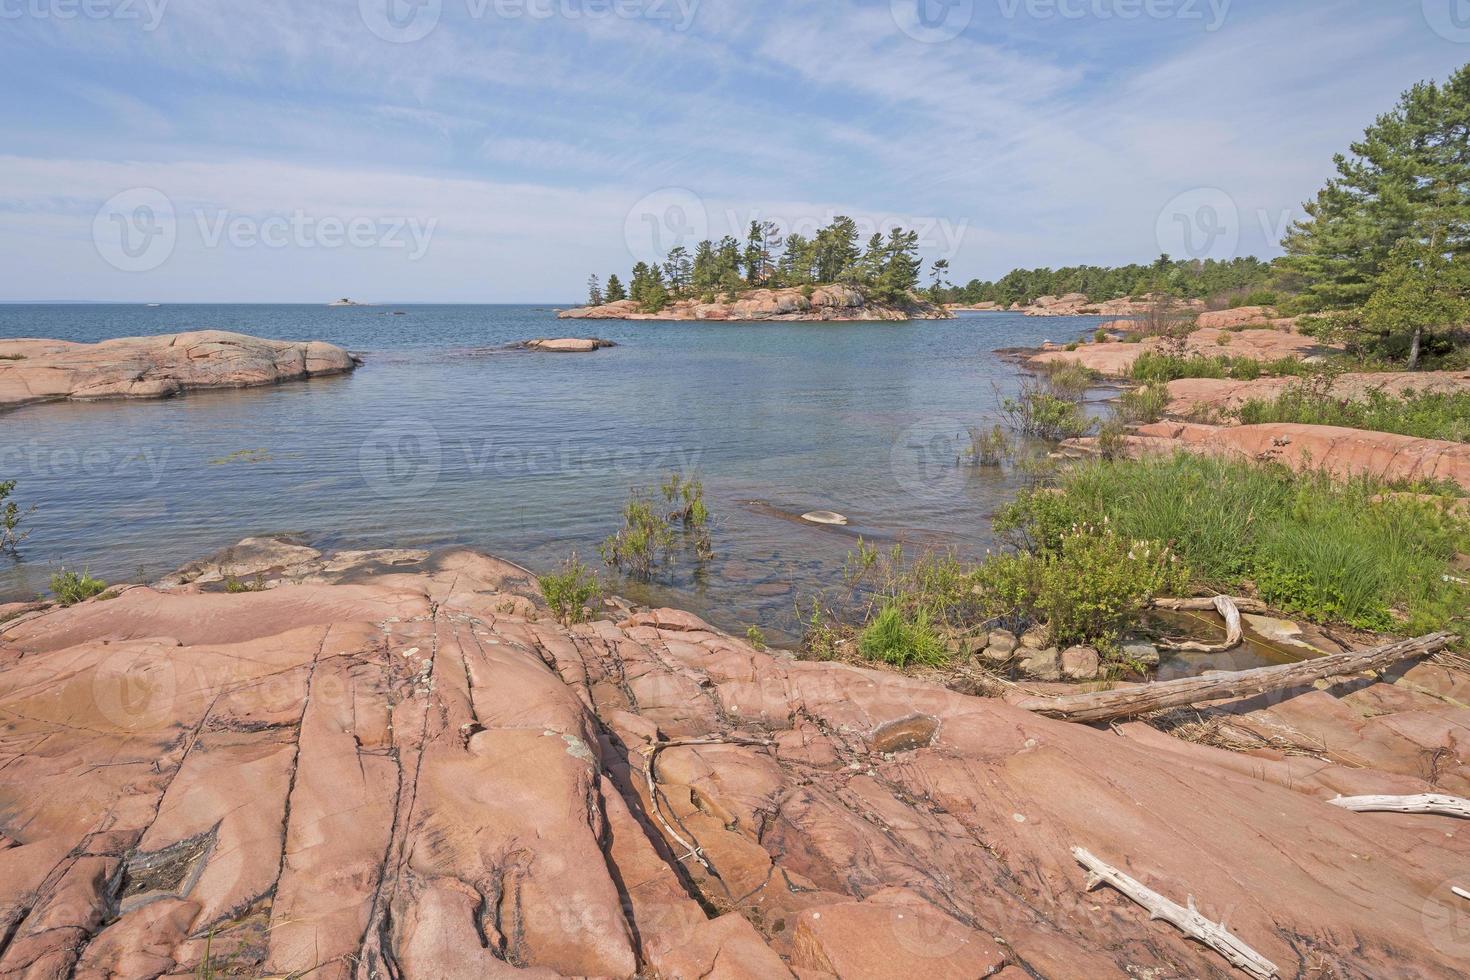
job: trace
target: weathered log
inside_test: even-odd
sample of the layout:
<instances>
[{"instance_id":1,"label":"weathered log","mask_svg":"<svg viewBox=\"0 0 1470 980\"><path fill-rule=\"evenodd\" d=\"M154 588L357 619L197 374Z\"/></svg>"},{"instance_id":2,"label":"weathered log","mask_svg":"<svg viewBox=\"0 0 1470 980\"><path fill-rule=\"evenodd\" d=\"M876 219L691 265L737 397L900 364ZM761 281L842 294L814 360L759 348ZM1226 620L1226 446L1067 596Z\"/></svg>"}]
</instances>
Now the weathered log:
<instances>
[{"instance_id":1,"label":"weathered log","mask_svg":"<svg viewBox=\"0 0 1470 980\"><path fill-rule=\"evenodd\" d=\"M1196 598L1156 598L1150 604L1155 608L1173 611L1211 611L1216 609L1216 597L1200 597ZM1242 612L1260 615L1269 614L1272 610L1264 603L1256 599L1229 597L1234 605Z\"/></svg>"},{"instance_id":2,"label":"weathered log","mask_svg":"<svg viewBox=\"0 0 1470 980\"><path fill-rule=\"evenodd\" d=\"M1269 980L1279 975L1278 967L1232 934L1223 925L1205 918L1196 910L1192 896L1187 897L1187 908L1181 906L1099 859L1083 848L1073 847L1072 852L1077 861L1089 871L1085 889L1090 891L1101 884L1109 885L1146 910L1151 919L1161 919L1173 925L1187 936L1216 951L1233 965L1259 980Z\"/></svg>"},{"instance_id":3,"label":"weathered log","mask_svg":"<svg viewBox=\"0 0 1470 980\"><path fill-rule=\"evenodd\" d=\"M1291 663L1232 673L1218 673L1205 676L1059 697L1029 696L1011 701L1015 706L1050 717L1076 722L1103 722L1172 708L1230 699L1309 684L1324 678L1380 670L1408 658L1432 654L1444 648L1453 638L1451 634L1442 632L1367 649Z\"/></svg>"},{"instance_id":4,"label":"weathered log","mask_svg":"<svg viewBox=\"0 0 1470 980\"><path fill-rule=\"evenodd\" d=\"M1409 796L1393 796L1373 795L1349 797L1340 796L1329 801L1332 805L1357 812L1389 812L1444 815L1466 819L1470 819L1470 800L1441 794L1425 794Z\"/></svg>"},{"instance_id":5,"label":"weathered log","mask_svg":"<svg viewBox=\"0 0 1470 980\"><path fill-rule=\"evenodd\" d=\"M1243 629L1240 610L1236 600L1222 595L1204 601L1210 604L1207 608L1213 608L1226 622L1227 636L1223 642L1213 644L1196 641L1166 642L1158 644L1160 648L1175 651L1217 653L1232 649L1241 643L1243 636ZM1173 600L1182 604L1167 608L1183 609L1182 600Z\"/></svg>"}]
</instances>

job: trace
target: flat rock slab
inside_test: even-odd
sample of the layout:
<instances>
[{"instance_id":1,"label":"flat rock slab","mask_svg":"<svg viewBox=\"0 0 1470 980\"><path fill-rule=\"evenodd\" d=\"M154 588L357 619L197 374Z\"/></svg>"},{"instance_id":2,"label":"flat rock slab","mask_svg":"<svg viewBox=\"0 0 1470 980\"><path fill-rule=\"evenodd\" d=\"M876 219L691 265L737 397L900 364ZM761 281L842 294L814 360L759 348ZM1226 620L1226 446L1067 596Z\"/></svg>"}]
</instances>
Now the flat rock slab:
<instances>
[{"instance_id":1,"label":"flat rock slab","mask_svg":"<svg viewBox=\"0 0 1470 980\"><path fill-rule=\"evenodd\" d=\"M1087 894L1069 849L1081 845L1159 892L1196 903L1292 976L1453 976L1463 971L1464 939L1446 877L1470 861L1470 838L1441 817L1354 814L1327 803L1336 795L1427 792L1427 759L1440 792L1466 795L1470 771L1459 755L1470 727L1470 677L1422 663L1395 678L1243 701L1229 720L1237 741L1256 731L1270 750L1242 755L1134 722L1108 731L1041 718L998 700L966 697L916 677L763 654L684 611L658 610L566 628L554 623L527 570L468 551L319 554L296 543L256 539L191 566L166 585L129 588L113 599L29 612L0 629L0 976L146 977L199 975L444 978L669 977L1024 977L1226 976L1223 961L1108 890ZM230 594L219 576L257 569L262 590ZM657 800L646 777L656 745ZM1299 740L1304 755L1273 748Z\"/></svg>"},{"instance_id":2,"label":"flat rock slab","mask_svg":"<svg viewBox=\"0 0 1470 980\"><path fill-rule=\"evenodd\" d=\"M1180 451L1220 457L1280 463L1297 471L1320 470L1342 478L1368 476L1388 482L1449 481L1470 491L1470 444L1339 427L1281 423L1240 426L1223 426L1165 421L1141 426L1124 439L1124 450L1129 456L1165 455ZM1089 455L1098 451L1096 438L1065 440L1059 450L1065 454Z\"/></svg>"},{"instance_id":3,"label":"flat rock slab","mask_svg":"<svg viewBox=\"0 0 1470 980\"><path fill-rule=\"evenodd\" d=\"M1273 401L1288 391L1304 386L1304 379L1293 377L1269 377L1246 381L1223 379L1181 379L1169 383L1169 414L1183 417L1201 413L1234 411L1251 401ZM1365 401L1373 391L1400 398L1410 394L1470 392L1470 372L1392 372L1350 373L1337 376L1325 393L1337 400Z\"/></svg>"},{"instance_id":4,"label":"flat rock slab","mask_svg":"<svg viewBox=\"0 0 1470 980\"><path fill-rule=\"evenodd\" d=\"M224 331L208 330L147 337L121 338L88 344L36 339L0 340L0 410L46 401L121 398L168 398L192 389L249 387L353 371L358 362L346 350L327 343L268 340Z\"/></svg>"},{"instance_id":5,"label":"flat rock slab","mask_svg":"<svg viewBox=\"0 0 1470 980\"><path fill-rule=\"evenodd\" d=\"M1285 358L1299 359L1327 352L1333 348L1307 336L1278 329L1253 329L1236 331L1212 327L1196 330L1188 336L1184 347L1187 356L1247 358L1265 362ZM1076 363L1110 377L1127 377L1139 355L1147 351L1159 351L1167 342L1162 338L1153 337L1138 343L1089 343L1072 350L1047 350L1030 358L1028 364L1038 367L1062 363Z\"/></svg>"}]
</instances>

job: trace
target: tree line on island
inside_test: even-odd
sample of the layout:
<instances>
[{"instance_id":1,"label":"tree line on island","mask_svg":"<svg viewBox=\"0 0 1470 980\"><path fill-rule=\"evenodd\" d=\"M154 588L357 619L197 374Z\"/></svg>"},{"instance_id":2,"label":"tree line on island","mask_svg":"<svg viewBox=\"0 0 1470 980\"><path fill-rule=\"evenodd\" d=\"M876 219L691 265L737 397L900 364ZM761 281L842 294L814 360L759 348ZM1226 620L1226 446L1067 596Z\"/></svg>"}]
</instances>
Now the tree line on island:
<instances>
[{"instance_id":1,"label":"tree line on island","mask_svg":"<svg viewBox=\"0 0 1470 980\"><path fill-rule=\"evenodd\" d=\"M674 248L662 264L638 263L626 285L614 274L603 288L595 275L589 281L590 304L632 299L645 311L657 312L673 300L696 298L707 303L757 287L855 286L872 300L902 305L922 298L934 303L1027 305L1046 295L1084 294L1093 302L1150 296L1208 300L1214 304L1275 306L1283 315L1302 317L1300 328L1325 339L1341 339L1366 356L1418 367L1429 357L1441 368L1470 368L1470 340L1463 329L1470 320L1470 68L1468 64L1442 84L1427 80L1412 87L1334 162L1335 173L1286 233L1283 256L1268 262L1251 256L1219 260L1177 260L1163 254L1150 264L1017 269L994 281L972 280L960 287L948 283L949 261L934 260L925 287L917 233L899 228L861 244L857 221L841 215L810 238L797 233L784 235L774 222L753 221L744 243L732 236L699 243L692 254L683 246Z\"/></svg>"},{"instance_id":2,"label":"tree line on island","mask_svg":"<svg viewBox=\"0 0 1470 980\"><path fill-rule=\"evenodd\" d=\"M674 300L695 299L708 303L738 295L743 290L762 288L801 288L840 283L861 289L867 298L884 304L905 305L914 301L923 271L918 233L895 226L887 236L875 232L863 246L858 223L848 216L837 216L810 238L796 232L784 235L773 221L752 221L745 242L728 235L717 241L701 240L692 253L682 244L670 250L663 264L637 262L626 286L616 273L609 275L605 287L595 274L588 279L588 305L632 300L646 313L658 313ZM944 258L932 263L933 289L943 287L949 264Z\"/></svg>"}]
</instances>

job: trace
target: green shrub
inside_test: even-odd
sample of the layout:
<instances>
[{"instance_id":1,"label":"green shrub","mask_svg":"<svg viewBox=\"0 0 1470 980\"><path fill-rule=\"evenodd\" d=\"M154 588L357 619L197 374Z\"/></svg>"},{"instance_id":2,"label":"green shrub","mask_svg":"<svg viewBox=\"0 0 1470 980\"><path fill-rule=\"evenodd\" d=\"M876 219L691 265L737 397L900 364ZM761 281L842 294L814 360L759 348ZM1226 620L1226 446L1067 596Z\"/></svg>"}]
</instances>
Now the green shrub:
<instances>
[{"instance_id":1,"label":"green shrub","mask_svg":"<svg viewBox=\"0 0 1470 980\"><path fill-rule=\"evenodd\" d=\"M948 657L944 642L930 625L927 614L922 610L907 616L895 603L886 606L861 632L857 646L864 658L902 668L913 665L939 666L945 663Z\"/></svg>"},{"instance_id":2,"label":"green shrub","mask_svg":"<svg viewBox=\"0 0 1470 980\"><path fill-rule=\"evenodd\" d=\"M753 625L746 630L746 638L749 645L758 651L765 651L768 646L766 638L763 632L757 626Z\"/></svg>"},{"instance_id":3,"label":"green shrub","mask_svg":"<svg viewBox=\"0 0 1470 980\"><path fill-rule=\"evenodd\" d=\"M226 576L224 583L226 592L232 594L266 591L265 576L263 572L257 572L253 579L246 581L232 575Z\"/></svg>"},{"instance_id":4,"label":"green shrub","mask_svg":"<svg viewBox=\"0 0 1470 980\"><path fill-rule=\"evenodd\" d=\"M1122 393L1112 406L1116 418L1126 423L1135 424L1154 422L1162 417L1171 401L1166 384L1153 383Z\"/></svg>"},{"instance_id":5,"label":"green shrub","mask_svg":"<svg viewBox=\"0 0 1470 980\"><path fill-rule=\"evenodd\" d=\"M0 553L8 553L18 557L18 546L28 533L19 529L25 514L17 503L9 499L14 491L16 485L15 481L0 482Z\"/></svg>"},{"instance_id":6,"label":"green shrub","mask_svg":"<svg viewBox=\"0 0 1470 980\"><path fill-rule=\"evenodd\" d=\"M590 568L580 561L574 553L564 563L560 572L540 576L538 580L548 605L558 620L567 625L584 621L586 617L587 608L601 593L600 585Z\"/></svg>"},{"instance_id":7,"label":"green shrub","mask_svg":"<svg viewBox=\"0 0 1470 980\"><path fill-rule=\"evenodd\" d=\"M1050 393L1037 384L1023 381L1019 396L1002 400L1001 410L1011 427L1024 436L1054 441L1086 435L1093 423L1085 417L1078 400Z\"/></svg>"},{"instance_id":8,"label":"green shrub","mask_svg":"<svg viewBox=\"0 0 1470 980\"><path fill-rule=\"evenodd\" d=\"M94 597L106 591L108 585L104 581L94 578L85 570L80 574L62 569L51 576L50 583L51 590L61 605L68 607Z\"/></svg>"},{"instance_id":9,"label":"green shrub","mask_svg":"<svg viewBox=\"0 0 1470 980\"><path fill-rule=\"evenodd\" d=\"M1063 646L1085 643L1108 645L1146 609L1155 597L1181 594L1191 578L1186 567L1170 549L1159 542L1127 539L1105 525L1081 525L1060 534L1057 548L994 557L978 570L977 583L993 616L1022 618L1045 623L1053 643Z\"/></svg>"},{"instance_id":10,"label":"green shrub","mask_svg":"<svg viewBox=\"0 0 1470 980\"><path fill-rule=\"evenodd\" d=\"M1041 382L1049 393L1059 398L1080 402L1088 390L1097 383L1099 376L1095 371L1074 362L1059 362L1046 367L1041 374Z\"/></svg>"},{"instance_id":11,"label":"green shrub","mask_svg":"<svg viewBox=\"0 0 1470 980\"><path fill-rule=\"evenodd\" d=\"M675 536L666 519L654 511L653 505L641 491L635 491L623 508L624 526L599 546L599 553L605 563L641 580L649 580L660 565L671 558L675 543Z\"/></svg>"}]
</instances>

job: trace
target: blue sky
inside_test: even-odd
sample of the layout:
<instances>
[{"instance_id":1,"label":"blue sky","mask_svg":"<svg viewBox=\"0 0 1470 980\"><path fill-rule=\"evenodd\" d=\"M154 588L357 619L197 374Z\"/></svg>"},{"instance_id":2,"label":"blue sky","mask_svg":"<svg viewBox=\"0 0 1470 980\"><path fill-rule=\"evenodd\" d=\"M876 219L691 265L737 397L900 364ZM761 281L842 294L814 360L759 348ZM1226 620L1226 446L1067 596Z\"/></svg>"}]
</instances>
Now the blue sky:
<instances>
[{"instance_id":1,"label":"blue sky","mask_svg":"<svg viewBox=\"0 0 1470 980\"><path fill-rule=\"evenodd\" d=\"M1443 77L1470 59L1470 20L1451 19L1461 0L917 0L629 0L0 0L0 300L321 301L344 295L385 302L566 301L580 296L588 272L625 271L654 248L765 217L804 230L843 212L874 228L898 222L920 229L928 257L949 257L955 281L995 277L1016 266L1147 261L1159 252L1273 255L1280 230L1329 173L1331 158L1416 80Z\"/></svg>"}]
</instances>

